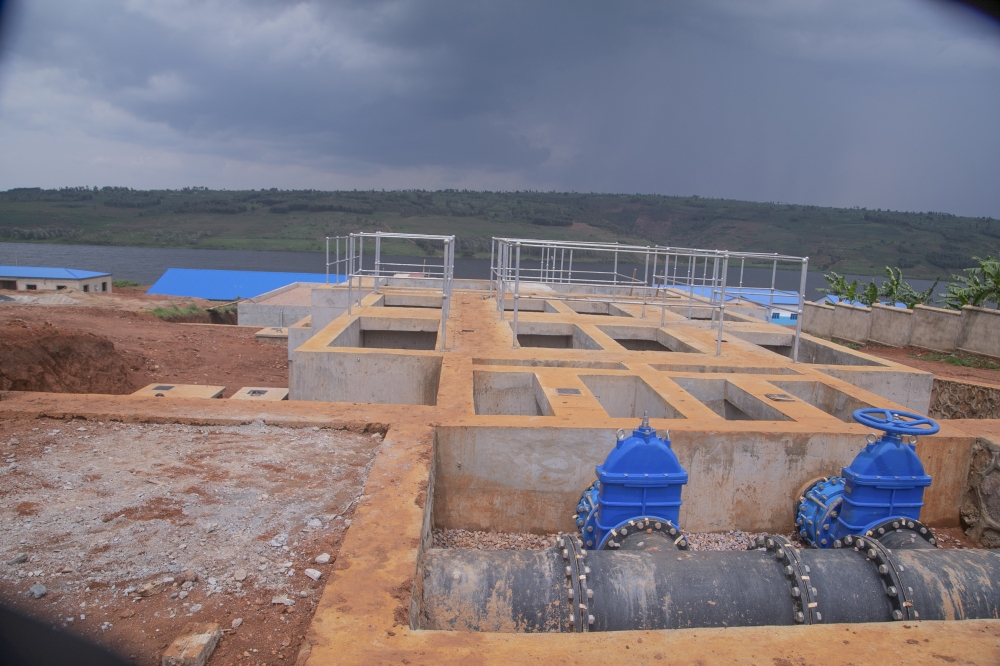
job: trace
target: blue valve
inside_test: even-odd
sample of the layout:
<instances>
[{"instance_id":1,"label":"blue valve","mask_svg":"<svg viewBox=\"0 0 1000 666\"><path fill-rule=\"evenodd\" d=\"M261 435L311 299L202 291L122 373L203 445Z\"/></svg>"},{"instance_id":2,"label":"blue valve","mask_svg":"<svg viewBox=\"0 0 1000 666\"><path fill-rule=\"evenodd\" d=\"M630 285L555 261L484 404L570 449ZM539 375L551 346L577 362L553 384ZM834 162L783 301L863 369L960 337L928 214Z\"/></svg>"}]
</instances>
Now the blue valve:
<instances>
[{"instance_id":1,"label":"blue valve","mask_svg":"<svg viewBox=\"0 0 1000 666\"><path fill-rule=\"evenodd\" d=\"M927 475L915 450L916 436L936 434L940 426L929 418L906 412L871 408L857 410L852 415L857 422L885 433L880 439L870 435L867 444L850 465L842 470L841 476L821 480L808 489L800 499L795 524L803 541L817 548L830 547L846 535L864 535L880 524L897 519L919 521L924 488L931 484L931 477Z\"/></svg>"},{"instance_id":2,"label":"blue valve","mask_svg":"<svg viewBox=\"0 0 1000 666\"><path fill-rule=\"evenodd\" d=\"M680 507L682 486L688 482L688 475L670 447L669 433L658 434L649 426L648 417L644 415L641 425L628 436L624 430L619 431L616 447L609 454L603 464L596 466L597 480L583 493L574 518L587 549L593 550L617 547L616 540L620 532L627 534L634 530L636 521L641 521L645 529L657 530L683 548L687 545L677 526Z\"/></svg>"}]
</instances>

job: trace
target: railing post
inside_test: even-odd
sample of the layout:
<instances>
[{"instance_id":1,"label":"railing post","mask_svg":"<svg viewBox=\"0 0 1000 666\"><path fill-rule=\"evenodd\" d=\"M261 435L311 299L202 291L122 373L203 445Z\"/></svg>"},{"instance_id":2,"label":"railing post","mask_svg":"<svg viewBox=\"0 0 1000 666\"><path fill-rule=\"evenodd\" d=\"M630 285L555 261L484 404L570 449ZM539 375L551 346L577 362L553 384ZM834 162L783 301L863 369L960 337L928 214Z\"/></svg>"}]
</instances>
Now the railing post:
<instances>
[{"instance_id":1,"label":"railing post","mask_svg":"<svg viewBox=\"0 0 1000 666\"><path fill-rule=\"evenodd\" d=\"M375 233L375 273L373 293L377 294L378 292L380 273L380 267L381 263L380 260L381 232L377 231Z\"/></svg>"},{"instance_id":2,"label":"railing post","mask_svg":"<svg viewBox=\"0 0 1000 666\"><path fill-rule=\"evenodd\" d=\"M347 312L349 316L352 314L352 305L353 267L353 260L354 238L352 234L348 238L347 277L348 286L347 303Z\"/></svg>"},{"instance_id":3,"label":"railing post","mask_svg":"<svg viewBox=\"0 0 1000 666\"><path fill-rule=\"evenodd\" d=\"M723 339L724 318L725 306L725 296L727 280L729 255L726 253L723 258L721 290L719 313L719 326L718 331L716 356L721 355L721 347Z\"/></svg>"},{"instance_id":4,"label":"railing post","mask_svg":"<svg viewBox=\"0 0 1000 666\"><path fill-rule=\"evenodd\" d=\"M495 237L491 241L491 251L489 269L490 280L490 284L489 297L492 298L493 297L494 275L494 251L496 243Z\"/></svg>"},{"instance_id":5,"label":"railing post","mask_svg":"<svg viewBox=\"0 0 1000 666\"><path fill-rule=\"evenodd\" d=\"M518 348L518 316L519 294L520 260L520 255L521 245L519 241L515 246L515 274L514 293L513 318L512 325L513 339L512 348Z\"/></svg>"},{"instance_id":6,"label":"railing post","mask_svg":"<svg viewBox=\"0 0 1000 666\"><path fill-rule=\"evenodd\" d=\"M441 339L441 351L446 351L447 345L447 323L450 307L450 291L449 264L451 253L451 241L446 239L444 242L444 270L442 290Z\"/></svg>"},{"instance_id":7,"label":"railing post","mask_svg":"<svg viewBox=\"0 0 1000 666\"><path fill-rule=\"evenodd\" d=\"M693 291L696 269L696 265L691 266L695 259L694 255L689 255L688 278L689 303L688 318L690 320L692 319L693 311Z\"/></svg>"},{"instance_id":8,"label":"railing post","mask_svg":"<svg viewBox=\"0 0 1000 666\"><path fill-rule=\"evenodd\" d=\"M769 294L769 302L767 311L768 323L771 319L773 310L773 303L776 280L777 259L775 259L773 263L771 288Z\"/></svg>"},{"instance_id":9,"label":"railing post","mask_svg":"<svg viewBox=\"0 0 1000 666\"><path fill-rule=\"evenodd\" d=\"M505 321L505 301L507 273L508 249L509 244L505 242L500 246L501 254L501 269L498 286L499 290L499 299L500 321Z\"/></svg>"},{"instance_id":10,"label":"railing post","mask_svg":"<svg viewBox=\"0 0 1000 666\"><path fill-rule=\"evenodd\" d=\"M802 326L802 321L804 313L804 307L808 268L808 257L803 257L802 262L797 313L796 331L793 349L793 363L798 363L799 344Z\"/></svg>"},{"instance_id":11,"label":"railing post","mask_svg":"<svg viewBox=\"0 0 1000 666\"><path fill-rule=\"evenodd\" d=\"M326 249L325 253L326 257L325 260L326 268L326 276L325 283L329 285L329 268L330 264L329 259L329 237L326 237L326 244L325 242Z\"/></svg>"}]
</instances>

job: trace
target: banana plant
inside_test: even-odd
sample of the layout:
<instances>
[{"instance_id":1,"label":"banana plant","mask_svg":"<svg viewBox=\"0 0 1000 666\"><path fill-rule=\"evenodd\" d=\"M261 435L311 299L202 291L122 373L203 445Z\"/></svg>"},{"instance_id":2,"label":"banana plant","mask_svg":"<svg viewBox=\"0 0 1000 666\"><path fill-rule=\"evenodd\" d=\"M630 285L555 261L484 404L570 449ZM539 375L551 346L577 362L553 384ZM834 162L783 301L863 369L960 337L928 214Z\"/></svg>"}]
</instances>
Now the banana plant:
<instances>
[{"instance_id":1,"label":"banana plant","mask_svg":"<svg viewBox=\"0 0 1000 666\"><path fill-rule=\"evenodd\" d=\"M991 303L1000 310L1000 259L988 256L986 258L972 257L979 265L965 270L966 275L952 275L952 280L947 287L948 293L944 296L944 301L947 306L954 309L960 309L966 305L981 307Z\"/></svg>"}]
</instances>

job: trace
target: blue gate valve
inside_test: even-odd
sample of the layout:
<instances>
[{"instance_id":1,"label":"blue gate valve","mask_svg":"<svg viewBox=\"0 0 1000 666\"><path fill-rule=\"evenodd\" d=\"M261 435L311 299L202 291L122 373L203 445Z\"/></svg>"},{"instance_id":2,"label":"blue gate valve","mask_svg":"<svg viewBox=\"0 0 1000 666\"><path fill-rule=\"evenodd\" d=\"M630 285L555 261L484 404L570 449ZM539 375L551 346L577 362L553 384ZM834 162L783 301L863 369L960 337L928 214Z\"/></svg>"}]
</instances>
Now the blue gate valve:
<instances>
[{"instance_id":1,"label":"blue gate valve","mask_svg":"<svg viewBox=\"0 0 1000 666\"><path fill-rule=\"evenodd\" d=\"M688 475L670 447L669 432L658 435L649 425L647 413L639 426L628 437L625 430L619 430L616 447L609 454L603 464L596 466L597 479L583 494L573 517L587 548L592 550L621 548L628 535L654 532L673 541L675 546L682 549L687 548L687 542L678 525L682 486L688 482Z\"/></svg>"},{"instance_id":2,"label":"blue gate valve","mask_svg":"<svg viewBox=\"0 0 1000 666\"><path fill-rule=\"evenodd\" d=\"M799 499L796 526L803 541L814 547L825 548L838 546L842 538L849 535L869 535L885 529L884 524L893 524L897 528L901 521L912 529L914 523L918 525L924 489L932 483L915 451L916 436L936 434L940 426L931 419L910 413L884 409L870 408L853 411L853 418L859 423L884 432L881 439L869 434L867 445L842 472L842 476L824 479L811 486Z\"/></svg>"}]
</instances>

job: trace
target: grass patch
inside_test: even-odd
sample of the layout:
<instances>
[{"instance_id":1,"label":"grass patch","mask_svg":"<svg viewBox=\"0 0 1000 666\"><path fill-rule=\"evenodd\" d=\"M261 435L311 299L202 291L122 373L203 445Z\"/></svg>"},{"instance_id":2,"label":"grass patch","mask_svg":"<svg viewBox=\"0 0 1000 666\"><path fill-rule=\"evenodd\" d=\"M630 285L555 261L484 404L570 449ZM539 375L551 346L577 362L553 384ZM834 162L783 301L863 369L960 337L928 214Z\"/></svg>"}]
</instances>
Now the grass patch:
<instances>
[{"instance_id":1,"label":"grass patch","mask_svg":"<svg viewBox=\"0 0 1000 666\"><path fill-rule=\"evenodd\" d=\"M909 354L910 357L922 360L943 362L960 367L968 367L980 369L995 370L1000 370L1000 365L979 357L966 355L947 354L930 352L919 354Z\"/></svg>"},{"instance_id":2,"label":"grass patch","mask_svg":"<svg viewBox=\"0 0 1000 666\"><path fill-rule=\"evenodd\" d=\"M159 307L149 311L152 315L162 319L166 319L178 316L182 316L200 314L207 311L193 304L181 308L174 304L172 307Z\"/></svg>"},{"instance_id":3,"label":"grass patch","mask_svg":"<svg viewBox=\"0 0 1000 666\"><path fill-rule=\"evenodd\" d=\"M122 288L143 286L138 282L130 280L120 279L118 280L113 280L112 283L113 287Z\"/></svg>"}]
</instances>

